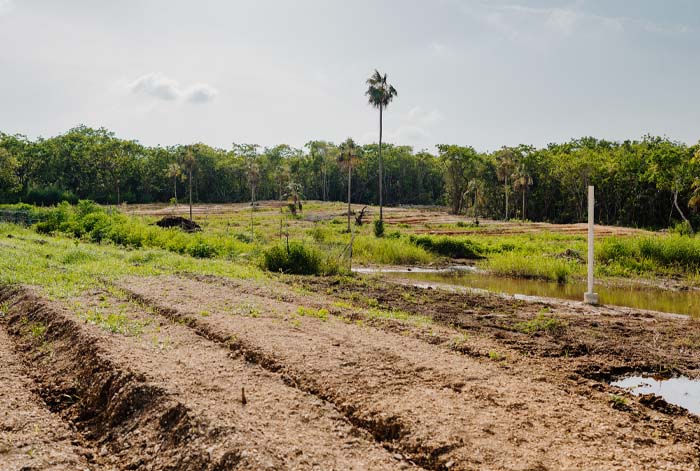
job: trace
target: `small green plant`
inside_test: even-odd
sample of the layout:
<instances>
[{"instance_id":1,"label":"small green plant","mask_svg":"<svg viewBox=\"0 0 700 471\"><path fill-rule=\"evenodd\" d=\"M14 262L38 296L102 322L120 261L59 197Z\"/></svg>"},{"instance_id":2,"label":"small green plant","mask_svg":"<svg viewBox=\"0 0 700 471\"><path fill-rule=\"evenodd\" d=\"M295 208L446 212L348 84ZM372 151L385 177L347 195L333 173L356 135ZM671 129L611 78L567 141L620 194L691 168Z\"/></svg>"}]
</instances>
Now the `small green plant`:
<instances>
[{"instance_id":1,"label":"small green plant","mask_svg":"<svg viewBox=\"0 0 700 471\"><path fill-rule=\"evenodd\" d=\"M385 229L383 220L379 219L378 219L374 221L374 235L379 238L383 237L385 232Z\"/></svg>"},{"instance_id":2,"label":"small green plant","mask_svg":"<svg viewBox=\"0 0 700 471\"><path fill-rule=\"evenodd\" d=\"M561 335L569 324L555 316L547 316L546 312L540 311L535 318L528 321L516 323L513 329L527 334L531 334L539 332L544 332L553 335Z\"/></svg>"},{"instance_id":3,"label":"small green plant","mask_svg":"<svg viewBox=\"0 0 700 471\"><path fill-rule=\"evenodd\" d=\"M322 308L317 310L300 306L297 311L297 314L304 317L314 317L319 319L323 321L327 321L329 316L329 310Z\"/></svg>"},{"instance_id":4,"label":"small green plant","mask_svg":"<svg viewBox=\"0 0 700 471\"><path fill-rule=\"evenodd\" d=\"M5 302L4 303L0 303L0 317L4 317L9 313L9 309L10 309L9 303Z\"/></svg>"},{"instance_id":5,"label":"small green plant","mask_svg":"<svg viewBox=\"0 0 700 471\"><path fill-rule=\"evenodd\" d=\"M491 350L493 351L489 351L488 355L490 360L495 361L499 361L503 359L504 358L503 355L496 351Z\"/></svg>"},{"instance_id":6,"label":"small green plant","mask_svg":"<svg viewBox=\"0 0 700 471\"><path fill-rule=\"evenodd\" d=\"M47 326L40 322L35 322L30 325L30 332L31 336L35 339L43 339L44 336L47 330Z\"/></svg>"},{"instance_id":7,"label":"small green plant","mask_svg":"<svg viewBox=\"0 0 700 471\"><path fill-rule=\"evenodd\" d=\"M203 310L199 313L201 317L209 317L211 315L209 311L205 310Z\"/></svg>"},{"instance_id":8,"label":"small green plant","mask_svg":"<svg viewBox=\"0 0 700 471\"><path fill-rule=\"evenodd\" d=\"M609 401L613 408L618 409L625 409L627 406L627 399L621 396L615 395L616 394L611 394L609 398Z\"/></svg>"}]
</instances>

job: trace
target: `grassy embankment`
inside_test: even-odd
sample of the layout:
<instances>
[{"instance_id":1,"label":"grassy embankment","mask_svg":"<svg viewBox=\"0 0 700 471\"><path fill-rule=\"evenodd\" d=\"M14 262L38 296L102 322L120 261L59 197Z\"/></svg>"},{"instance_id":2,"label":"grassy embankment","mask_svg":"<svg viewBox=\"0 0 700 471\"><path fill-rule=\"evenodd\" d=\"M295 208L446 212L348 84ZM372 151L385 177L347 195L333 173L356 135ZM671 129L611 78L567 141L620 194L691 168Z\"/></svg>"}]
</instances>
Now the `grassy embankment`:
<instances>
[{"instance_id":1,"label":"grassy embankment","mask_svg":"<svg viewBox=\"0 0 700 471\"><path fill-rule=\"evenodd\" d=\"M342 213L344 205L337 203L310 203L305 206L305 217L294 217L285 210L270 207L204 216L198 219L204 229L201 233L187 234L175 229L161 229L154 225L155 217L130 215L84 203L77 206L62 205L56 208L23 207L44 221L34 226L37 232L48 234L64 234L85 242L100 243L103 250L110 250L108 243L135 249L145 257L164 257L169 253L183 256L178 263L193 258L210 259L211 263L226 266L226 261L236 261L240 267L266 266L274 271L299 263L299 255L308 273L331 274L346 271L343 254L350 239ZM483 228L471 228L461 224L424 224L419 227L405 224L387 224L386 237L376 238L369 223L361 227L354 226L353 264L405 265L448 264L455 258L472 258L479 267L499 275L564 281L585 276L586 236L542 232L535 234L500 235L483 234ZM601 238L597 246L597 276L602 277L645 278L662 277L684 278L693 284L700 273L700 239L677 235L660 234ZM439 236L414 234L415 229L427 228L449 231L459 231L461 235ZM287 237L290 242L290 250L286 249Z\"/></svg>"}]
</instances>

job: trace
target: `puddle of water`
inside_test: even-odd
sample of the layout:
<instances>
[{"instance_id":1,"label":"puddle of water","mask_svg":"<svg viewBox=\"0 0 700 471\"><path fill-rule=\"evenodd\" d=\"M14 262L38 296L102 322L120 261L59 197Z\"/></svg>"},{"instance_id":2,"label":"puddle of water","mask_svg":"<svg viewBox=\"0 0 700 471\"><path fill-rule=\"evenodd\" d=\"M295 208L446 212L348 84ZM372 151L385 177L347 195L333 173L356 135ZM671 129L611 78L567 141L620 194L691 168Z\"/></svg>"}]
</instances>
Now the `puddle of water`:
<instances>
[{"instance_id":1,"label":"puddle of water","mask_svg":"<svg viewBox=\"0 0 700 471\"><path fill-rule=\"evenodd\" d=\"M611 382L610 384L627 390L636 395L652 393L663 398L666 402L680 406L695 414L700 414L700 380L694 380L686 377L658 378L651 376L643 375L641 376L631 376Z\"/></svg>"},{"instance_id":2,"label":"puddle of water","mask_svg":"<svg viewBox=\"0 0 700 471\"><path fill-rule=\"evenodd\" d=\"M586 290L585 283L570 283L562 284L546 281L501 277L475 271L464 270L458 272L449 270L438 272L405 271L400 273L400 277L425 282L444 283L506 294L545 297L581 301ZM695 316L700 315L700 292L695 290L681 291L674 291L645 286L607 286L597 285L596 290L600 298L600 302L604 304ZM386 276L392 276L389 271Z\"/></svg>"}]
</instances>

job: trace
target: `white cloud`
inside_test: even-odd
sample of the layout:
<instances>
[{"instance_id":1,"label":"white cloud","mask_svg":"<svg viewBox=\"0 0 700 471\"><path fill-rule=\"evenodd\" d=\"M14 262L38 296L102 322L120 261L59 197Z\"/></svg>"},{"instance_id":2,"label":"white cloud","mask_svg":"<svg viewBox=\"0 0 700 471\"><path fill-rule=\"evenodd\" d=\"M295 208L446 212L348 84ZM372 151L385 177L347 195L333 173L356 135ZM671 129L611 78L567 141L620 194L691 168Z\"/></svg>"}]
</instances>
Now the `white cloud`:
<instances>
[{"instance_id":1,"label":"white cloud","mask_svg":"<svg viewBox=\"0 0 700 471\"><path fill-rule=\"evenodd\" d=\"M184 95L187 101L194 103L206 103L213 100L216 96L218 94L218 90L208 84L204 83L199 83L190 87L185 91Z\"/></svg>"},{"instance_id":2,"label":"white cloud","mask_svg":"<svg viewBox=\"0 0 700 471\"><path fill-rule=\"evenodd\" d=\"M135 94L146 95L160 100L169 101L176 101L180 100L198 104L206 103L214 99L218 93L217 89L206 83L197 83L184 88L179 82L160 73L150 73L140 77L128 85L128 89Z\"/></svg>"}]
</instances>

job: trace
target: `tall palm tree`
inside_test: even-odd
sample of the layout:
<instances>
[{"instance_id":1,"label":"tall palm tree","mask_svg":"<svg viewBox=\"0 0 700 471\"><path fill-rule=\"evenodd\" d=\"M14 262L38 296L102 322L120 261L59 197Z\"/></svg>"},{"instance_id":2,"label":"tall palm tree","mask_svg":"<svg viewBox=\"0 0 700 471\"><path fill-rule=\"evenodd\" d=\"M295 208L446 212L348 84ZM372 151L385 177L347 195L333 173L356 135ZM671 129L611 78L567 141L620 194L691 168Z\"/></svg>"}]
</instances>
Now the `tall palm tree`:
<instances>
[{"instance_id":1,"label":"tall palm tree","mask_svg":"<svg viewBox=\"0 0 700 471\"><path fill-rule=\"evenodd\" d=\"M533 185L533 178L523 166L520 166L512 176L513 180L513 184L514 190L521 191L522 197L522 210L521 217L523 221L526 219L526 198L529 187Z\"/></svg>"},{"instance_id":2,"label":"tall palm tree","mask_svg":"<svg viewBox=\"0 0 700 471\"><path fill-rule=\"evenodd\" d=\"M380 221L383 221L383 173L382 150L383 111L391 102L396 95L397 97L397 92L395 88L387 82L387 74L381 75L377 69L367 81L368 88L365 94L368 98L369 104L379 109L379 193Z\"/></svg>"},{"instance_id":3,"label":"tall palm tree","mask_svg":"<svg viewBox=\"0 0 700 471\"><path fill-rule=\"evenodd\" d=\"M499 152L496 158L497 162L497 175L500 181L504 182L505 202L505 220L507 221L509 217L509 192L510 194L509 178L512 174L515 166L515 156L513 150L507 147L503 147Z\"/></svg>"},{"instance_id":4,"label":"tall palm tree","mask_svg":"<svg viewBox=\"0 0 700 471\"><path fill-rule=\"evenodd\" d=\"M354 141L349 137L345 142L340 145L337 161L340 166L346 168L348 173L348 179L347 183L348 191L348 209L347 216L348 226L347 230L351 233L351 192L352 170L359 160L358 149Z\"/></svg>"},{"instance_id":5,"label":"tall palm tree","mask_svg":"<svg viewBox=\"0 0 700 471\"><path fill-rule=\"evenodd\" d=\"M174 199L177 205L178 200L177 195L177 180L182 178L182 168L178 163L174 162L169 164L166 170L166 176L173 179L174 183Z\"/></svg>"}]
</instances>

